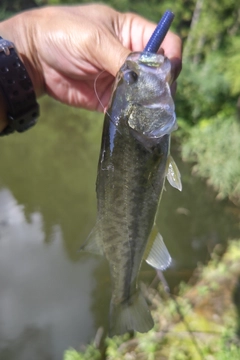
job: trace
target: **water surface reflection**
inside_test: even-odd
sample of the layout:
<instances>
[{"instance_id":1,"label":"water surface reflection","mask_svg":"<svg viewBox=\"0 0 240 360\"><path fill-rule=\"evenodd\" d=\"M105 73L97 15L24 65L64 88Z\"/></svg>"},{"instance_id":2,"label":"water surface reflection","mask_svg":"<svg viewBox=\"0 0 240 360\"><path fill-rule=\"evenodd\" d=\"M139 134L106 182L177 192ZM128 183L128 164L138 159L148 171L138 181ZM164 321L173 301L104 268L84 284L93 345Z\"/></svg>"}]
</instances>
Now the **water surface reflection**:
<instances>
[{"instance_id":1,"label":"water surface reflection","mask_svg":"<svg viewBox=\"0 0 240 360\"><path fill-rule=\"evenodd\" d=\"M104 260L77 252L94 224L96 212L95 182L101 135L102 116L68 108L48 100L41 100L42 116L38 125L26 134L11 136L0 140L1 165L0 182L0 358L4 360L58 360L62 358L63 351L71 346L78 348L93 338L98 326L103 325L106 329L110 292L110 283L107 265ZM225 243L227 238L238 235L237 221L226 209L231 205L226 202L215 202L215 194L198 179L192 177L189 166L177 160L182 175L183 185L183 193L168 187L163 196L157 221L159 228L174 259L173 265L165 274L173 289L181 279L187 279L198 261L206 261L211 248L217 243ZM140 276L143 281L150 283L154 277L154 271L145 264Z\"/></svg>"},{"instance_id":2,"label":"water surface reflection","mask_svg":"<svg viewBox=\"0 0 240 360\"><path fill-rule=\"evenodd\" d=\"M94 332L94 326L91 314L91 299L90 295L95 285L91 273L97 264L97 260L90 258L86 261L72 262L64 250L62 232L59 225L53 226L50 236L51 240L49 244L44 243L45 237L42 214L38 212L32 213L29 219L25 217L22 206L18 205L11 193L8 189L1 189L0 194L0 282L1 286L0 299L0 337L3 354L7 352L12 355L7 359L45 359L61 358L62 351L72 344L79 346L81 342L88 341ZM39 345L41 349L39 358Z\"/></svg>"}]
</instances>

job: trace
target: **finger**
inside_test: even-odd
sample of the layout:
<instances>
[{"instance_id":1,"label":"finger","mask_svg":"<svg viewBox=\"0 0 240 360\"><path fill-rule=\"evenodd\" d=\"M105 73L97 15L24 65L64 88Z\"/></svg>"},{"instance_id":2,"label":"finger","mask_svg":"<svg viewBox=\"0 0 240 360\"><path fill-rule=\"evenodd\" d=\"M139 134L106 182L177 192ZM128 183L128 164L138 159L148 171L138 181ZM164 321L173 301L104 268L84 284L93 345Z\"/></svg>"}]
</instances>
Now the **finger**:
<instances>
[{"instance_id":1,"label":"finger","mask_svg":"<svg viewBox=\"0 0 240 360\"><path fill-rule=\"evenodd\" d=\"M129 13L131 14L125 14L125 21L124 25L122 29L123 33L122 32L123 41L127 47L131 48L132 51L143 51L148 42L156 27L156 23L151 22L140 16L133 14Z\"/></svg>"},{"instance_id":2,"label":"finger","mask_svg":"<svg viewBox=\"0 0 240 360\"><path fill-rule=\"evenodd\" d=\"M173 80L176 80L180 73L182 68L182 42L179 36L171 32L168 32L163 42L161 47L164 49L164 53L166 57L168 57L171 63L171 71Z\"/></svg>"}]
</instances>

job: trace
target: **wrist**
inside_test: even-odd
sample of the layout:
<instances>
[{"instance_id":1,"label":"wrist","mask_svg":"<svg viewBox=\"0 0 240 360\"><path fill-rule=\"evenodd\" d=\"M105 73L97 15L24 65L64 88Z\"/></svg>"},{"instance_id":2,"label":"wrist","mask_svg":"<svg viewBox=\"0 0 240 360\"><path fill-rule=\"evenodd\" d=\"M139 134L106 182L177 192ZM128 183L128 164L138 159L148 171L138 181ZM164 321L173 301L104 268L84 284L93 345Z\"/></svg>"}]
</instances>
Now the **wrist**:
<instances>
[{"instance_id":1,"label":"wrist","mask_svg":"<svg viewBox=\"0 0 240 360\"><path fill-rule=\"evenodd\" d=\"M1 68L0 79L0 85L2 92L2 110L3 122L2 126L4 126L5 116L7 117L7 126L1 131L0 136L8 135L16 131L21 132L26 131L36 123L39 113L39 106L37 102L32 82L26 69L17 52L13 43L0 37L0 64ZM4 97L5 99L5 105L4 102Z\"/></svg>"},{"instance_id":2,"label":"wrist","mask_svg":"<svg viewBox=\"0 0 240 360\"><path fill-rule=\"evenodd\" d=\"M34 37L34 26L32 26L32 23L37 22L37 18L34 15L35 10L29 10L21 13L1 22L0 23L0 36L5 39L13 43L17 51L18 55L20 59L24 65L31 80L37 97L44 93L44 81L40 64L38 60L38 52L36 46L36 40Z\"/></svg>"}]
</instances>

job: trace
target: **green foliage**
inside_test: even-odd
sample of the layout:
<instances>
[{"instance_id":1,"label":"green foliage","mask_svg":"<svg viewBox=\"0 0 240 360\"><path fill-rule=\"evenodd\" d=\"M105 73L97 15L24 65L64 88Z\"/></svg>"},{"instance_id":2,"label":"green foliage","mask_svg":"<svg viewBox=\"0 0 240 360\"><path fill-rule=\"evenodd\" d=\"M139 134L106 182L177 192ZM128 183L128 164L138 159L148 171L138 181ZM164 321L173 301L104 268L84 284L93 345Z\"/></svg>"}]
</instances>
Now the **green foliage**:
<instances>
[{"instance_id":1,"label":"green foliage","mask_svg":"<svg viewBox=\"0 0 240 360\"><path fill-rule=\"evenodd\" d=\"M210 184L218 191L219 197L223 198L228 196L236 198L239 198L240 190L240 130L239 123L235 120L234 116L228 116L224 113L210 120L203 120L192 130L188 140L182 147L184 158L196 162L193 169L199 175L208 179Z\"/></svg>"},{"instance_id":2,"label":"green foliage","mask_svg":"<svg viewBox=\"0 0 240 360\"><path fill-rule=\"evenodd\" d=\"M239 95L240 93L240 49L240 37L232 37L230 41L230 45L227 53L225 59L224 69L226 78L231 85L230 90L232 95Z\"/></svg>"},{"instance_id":3,"label":"green foliage","mask_svg":"<svg viewBox=\"0 0 240 360\"><path fill-rule=\"evenodd\" d=\"M240 348L238 342L238 340L235 334L233 329L231 327L228 329L226 328L223 332L221 339L219 342L220 346L219 345L219 350L216 355L216 360L239 360L240 358Z\"/></svg>"},{"instance_id":4,"label":"green foliage","mask_svg":"<svg viewBox=\"0 0 240 360\"><path fill-rule=\"evenodd\" d=\"M37 6L37 2L34 0L10 0L12 1L6 0L1 0L0 5L0 21L1 21L12 16L17 13L21 11L33 8Z\"/></svg>"},{"instance_id":5,"label":"green foliage","mask_svg":"<svg viewBox=\"0 0 240 360\"><path fill-rule=\"evenodd\" d=\"M239 199L240 193L239 176L240 172L239 151L240 146L239 139L239 128L236 117L237 111L236 105L240 98L240 30L239 5L233 0L214 1L196 0L194 14L184 49L183 69L178 84L178 92L176 100L176 106L180 129L178 136L184 140L183 149L184 159L196 162L193 170L201 176L206 177L219 193L220 197L228 196Z\"/></svg>"},{"instance_id":6,"label":"green foliage","mask_svg":"<svg viewBox=\"0 0 240 360\"><path fill-rule=\"evenodd\" d=\"M239 34L239 4L234 0L223 0L220 2L217 0L197 0L195 3L194 15L192 21L190 31L185 50L186 56L190 57L193 61L198 62L204 59L210 53L217 50L225 51L229 41L229 35L236 36Z\"/></svg>"},{"instance_id":7,"label":"green foliage","mask_svg":"<svg viewBox=\"0 0 240 360\"><path fill-rule=\"evenodd\" d=\"M81 360L82 358L81 354L77 352L77 351L73 349L70 349L66 351L64 355L64 360Z\"/></svg>"},{"instance_id":8,"label":"green foliage","mask_svg":"<svg viewBox=\"0 0 240 360\"><path fill-rule=\"evenodd\" d=\"M101 354L99 350L93 345L89 345L85 348L87 349L83 352L77 352L76 350L72 349L65 351L64 355L63 360L100 360L101 358Z\"/></svg>"},{"instance_id":9,"label":"green foliage","mask_svg":"<svg viewBox=\"0 0 240 360\"><path fill-rule=\"evenodd\" d=\"M177 116L183 119L191 125L193 125L203 118L207 118L213 116L220 111L222 111L227 106L225 99L227 98L230 91L230 85L226 78L226 77L223 71L222 57L210 54L204 63L200 64L196 64L188 60L185 62L179 82L178 89L178 93L176 101Z\"/></svg>"}]
</instances>

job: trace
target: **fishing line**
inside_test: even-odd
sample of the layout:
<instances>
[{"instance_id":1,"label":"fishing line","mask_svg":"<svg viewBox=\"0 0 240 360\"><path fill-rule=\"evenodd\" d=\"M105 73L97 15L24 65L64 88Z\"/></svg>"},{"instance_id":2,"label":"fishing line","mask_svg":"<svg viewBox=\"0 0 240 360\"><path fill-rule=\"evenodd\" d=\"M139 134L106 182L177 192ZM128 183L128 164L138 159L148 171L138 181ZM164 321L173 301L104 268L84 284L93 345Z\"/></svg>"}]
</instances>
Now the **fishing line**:
<instances>
[{"instance_id":1,"label":"fishing line","mask_svg":"<svg viewBox=\"0 0 240 360\"><path fill-rule=\"evenodd\" d=\"M97 82L99 78L106 70L102 70L96 77L94 81L94 91L98 101L99 101L100 104L104 111L105 112L110 116L108 112L104 110L106 109L105 108L97 92Z\"/></svg>"},{"instance_id":2,"label":"fishing line","mask_svg":"<svg viewBox=\"0 0 240 360\"><path fill-rule=\"evenodd\" d=\"M175 304L177 313L178 313L182 322L185 326L191 338L192 342L196 349L201 359L204 360L205 358L203 353L194 335L192 330L189 325L185 320L184 315L182 312L181 307L178 302L176 298L170 291L170 288L166 279L162 271L158 270L157 271L157 276L158 278L161 282L165 291L173 301Z\"/></svg>"},{"instance_id":3,"label":"fishing line","mask_svg":"<svg viewBox=\"0 0 240 360\"><path fill-rule=\"evenodd\" d=\"M94 91L98 101L99 101L100 104L103 109L105 114L107 114L111 123L115 126L117 131L122 135L117 126L114 122L109 113L107 110L107 108L105 108L98 94L97 89L97 82L100 76L105 72L106 72L106 70L102 70L96 77L94 81Z\"/></svg>"}]
</instances>

